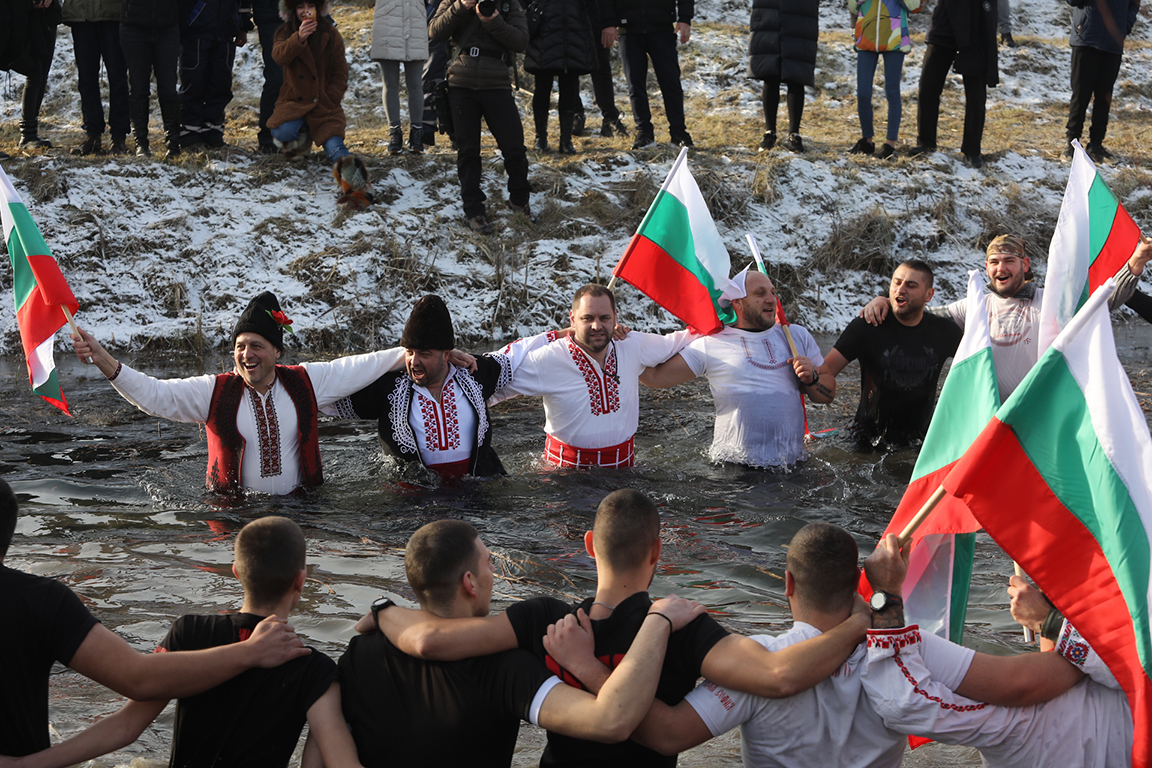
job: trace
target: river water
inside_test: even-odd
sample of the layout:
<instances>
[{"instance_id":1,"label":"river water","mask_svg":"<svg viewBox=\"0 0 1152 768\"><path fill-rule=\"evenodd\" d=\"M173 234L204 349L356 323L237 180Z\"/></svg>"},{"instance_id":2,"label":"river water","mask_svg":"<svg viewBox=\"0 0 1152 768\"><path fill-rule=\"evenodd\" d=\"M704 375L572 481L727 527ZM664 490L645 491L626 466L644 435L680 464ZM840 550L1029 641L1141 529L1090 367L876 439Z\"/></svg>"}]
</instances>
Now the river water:
<instances>
[{"instance_id":1,"label":"river water","mask_svg":"<svg viewBox=\"0 0 1152 768\"><path fill-rule=\"evenodd\" d=\"M652 594L676 593L699 600L731 629L747 633L782 631L790 622L783 582L784 545L805 522L821 520L841 525L858 538L862 556L868 554L898 502L916 459L912 449L878 456L853 453L833 434L812 444L810 460L789 471L759 471L707 463L712 424L711 399L703 380L665 391L643 391L637 446L640 467L626 471L547 471L537 463L543 440L540 401L518 397L494 409L495 445L510 474L492 481L467 480L450 487L413 488L377 447L374 424L340 421L321 422L321 437L326 483L307 499L252 497L237 505L222 505L204 492L205 448L200 427L152 419L123 401L94 369L58 353L60 379L76 418L68 419L29 393L23 360L0 360L7 395L0 407L0 474L16 490L23 511L6 565L60 578L76 590L103 622L142 650L151 650L179 614L221 612L239 607L243 593L230 571L232 535L247 521L273 512L298 520L308 537L309 583L292 623L309 644L338 657L357 618L381 592L408 602L401 552L409 535L421 524L448 516L472 521L498 557L495 609L519 598L544 593L573 598L592 592L596 572L581 543L600 498L619 487L634 487L655 499L662 508L664 555ZM1006 582L1012 564L983 534L978 541L965 644L987 652L1012 653L1027 649L1007 610ZM120 704L114 695L60 667L52 685L52 727L67 737ZM1117 327L1118 347L1147 413L1152 326L1124 322ZM171 706L134 746L100 760L100 766L166 764L172 713ZM227 355L215 354L203 360L142 355L125 361L157 376L189 376L231 368ZM859 374L854 364L842 376L836 405L808 409L813 432L843 426L856 404ZM682 765L739 765L738 739L733 734L682 755ZM918 752L914 762L926 765L972 762L972 756L932 747ZM539 731L525 726L517 765L535 765L542 741ZM818 338L822 350L835 338Z\"/></svg>"}]
</instances>

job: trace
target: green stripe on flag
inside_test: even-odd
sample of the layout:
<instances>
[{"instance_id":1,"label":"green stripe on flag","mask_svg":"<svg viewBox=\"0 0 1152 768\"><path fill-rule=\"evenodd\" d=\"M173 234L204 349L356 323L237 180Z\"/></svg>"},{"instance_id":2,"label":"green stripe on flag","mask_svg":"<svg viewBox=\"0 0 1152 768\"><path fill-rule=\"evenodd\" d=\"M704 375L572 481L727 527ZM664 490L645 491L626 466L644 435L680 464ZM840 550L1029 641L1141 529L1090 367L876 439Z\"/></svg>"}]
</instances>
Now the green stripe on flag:
<instances>
[{"instance_id":1,"label":"green stripe on flag","mask_svg":"<svg viewBox=\"0 0 1152 768\"><path fill-rule=\"evenodd\" d=\"M36 238L43 247L43 253L48 253L47 245L43 242L33 221L22 203L9 204L9 210L15 223L8 239L7 245L13 270L13 285L15 306L18 311L28 299L29 295L36 289L36 280L27 260L28 252L21 236L27 237L27 231L38 233Z\"/></svg>"},{"instance_id":2,"label":"green stripe on flag","mask_svg":"<svg viewBox=\"0 0 1152 768\"><path fill-rule=\"evenodd\" d=\"M687 208L676 196L662 189L658 194L640 228L638 233L654 243L699 280L708 290L714 301L719 295L720 291L715 285L712 275L704 266L696 255L692 229Z\"/></svg>"},{"instance_id":3,"label":"green stripe on flag","mask_svg":"<svg viewBox=\"0 0 1152 768\"><path fill-rule=\"evenodd\" d=\"M949 616L950 622L948 639L957 644L962 643L974 560L975 533L954 534L953 545L953 569Z\"/></svg>"},{"instance_id":4,"label":"green stripe on flag","mask_svg":"<svg viewBox=\"0 0 1152 768\"><path fill-rule=\"evenodd\" d=\"M1110 235L1119 207L1119 202L1098 172L1094 178L1088 194L1088 204L1090 228L1090 255L1089 264L1095 261L1103 249Z\"/></svg>"},{"instance_id":5,"label":"green stripe on flag","mask_svg":"<svg viewBox=\"0 0 1152 768\"><path fill-rule=\"evenodd\" d=\"M951 365L912 476L912 481L935 472L953 462L964 453L988 423L982 418L973 418L973 414L994 414L999 406L996 389L984 383L997 381L990 347Z\"/></svg>"},{"instance_id":6,"label":"green stripe on flag","mask_svg":"<svg viewBox=\"0 0 1152 768\"><path fill-rule=\"evenodd\" d=\"M54 368L49 375L48 379L41 385L33 390L34 393L42 397L54 400L62 400L63 397L56 370Z\"/></svg>"},{"instance_id":7,"label":"green stripe on flag","mask_svg":"<svg viewBox=\"0 0 1152 768\"><path fill-rule=\"evenodd\" d=\"M1084 394L1062 355L1052 351L1038 362L1034 374L1044 377L1050 400L1062 404L1062 412L1041 416L1029 412L1031 400L1013 397L1000 411L998 418L1013 429L1023 450L1061 504L1085 526L1098 543L1112 570L1132 618L1140 661L1145 670L1152 670L1152 651L1148 600L1152 555L1149 550L1149 537L1140 522L1140 516L1124 483L1114 469L1097 438ZM1070 444L1079 444L1080 451L1057 450Z\"/></svg>"}]
</instances>

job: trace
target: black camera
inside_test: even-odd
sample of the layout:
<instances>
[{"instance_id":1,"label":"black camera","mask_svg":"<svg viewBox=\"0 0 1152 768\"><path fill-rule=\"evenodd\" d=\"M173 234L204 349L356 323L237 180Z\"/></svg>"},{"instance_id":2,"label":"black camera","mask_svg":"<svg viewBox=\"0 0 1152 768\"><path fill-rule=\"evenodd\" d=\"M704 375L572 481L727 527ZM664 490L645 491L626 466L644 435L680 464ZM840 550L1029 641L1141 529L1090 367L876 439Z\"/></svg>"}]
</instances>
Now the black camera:
<instances>
[{"instance_id":1,"label":"black camera","mask_svg":"<svg viewBox=\"0 0 1152 768\"><path fill-rule=\"evenodd\" d=\"M477 6L480 14L485 17L491 17L495 12L497 8L496 0L480 0Z\"/></svg>"}]
</instances>

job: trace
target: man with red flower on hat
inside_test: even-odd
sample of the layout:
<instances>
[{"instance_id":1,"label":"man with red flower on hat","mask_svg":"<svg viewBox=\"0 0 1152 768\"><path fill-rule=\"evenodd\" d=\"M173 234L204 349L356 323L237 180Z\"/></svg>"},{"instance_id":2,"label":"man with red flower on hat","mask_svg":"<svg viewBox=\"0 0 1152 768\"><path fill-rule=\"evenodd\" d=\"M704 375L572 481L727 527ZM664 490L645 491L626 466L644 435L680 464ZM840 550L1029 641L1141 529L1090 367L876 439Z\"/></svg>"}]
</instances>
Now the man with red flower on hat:
<instances>
[{"instance_id":1,"label":"man with red flower on hat","mask_svg":"<svg viewBox=\"0 0 1152 768\"><path fill-rule=\"evenodd\" d=\"M401 348L339 358L330 362L281 365L284 327L291 331L291 322L272 293L264 292L251 301L233 328L234 372L180 379L158 380L122 364L104 349L95 338L82 329L72 339L79 359L96 365L125 399L151 415L176 421L205 423L207 429L209 456L206 485L213 491L234 492L244 489L280 495L314 487L324 482L318 445L318 410L359 390L404 362Z\"/></svg>"}]
</instances>

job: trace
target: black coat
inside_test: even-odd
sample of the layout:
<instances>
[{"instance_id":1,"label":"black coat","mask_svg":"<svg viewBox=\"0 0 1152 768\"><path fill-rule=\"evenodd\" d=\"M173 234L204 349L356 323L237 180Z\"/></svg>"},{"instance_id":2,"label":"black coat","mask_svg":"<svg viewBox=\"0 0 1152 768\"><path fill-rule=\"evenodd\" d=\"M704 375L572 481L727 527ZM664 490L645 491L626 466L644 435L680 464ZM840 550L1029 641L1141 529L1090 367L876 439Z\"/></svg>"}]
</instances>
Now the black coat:
<instances>
[{"instance_id":1,"label":"black coat","mask_svg":"<svg viewBox=\"0 0 1152 768\"><path fill-rule=\"evenodd\" d=\"M964 76L984 77L987 86L998 86L998 49L996 40L998 8L997 0L939 0L933 12L929 29L926 36L926 42L957 51L952 69Z\"/></svg>"},{"instance_id":2,"label":"black coat","mask_svg":"<svg viewBox=\"0 0 1152 768\"><path fill-rule=\"evenodd\" d=\"M602 28L613 27L622 27L626 33L649 33L670 31L675 22L691 24L694 14L694 0L601 0L599 17Z\"/></svg>"},{"instance_id":3,"label":"black coat","mask_svg":"<svg viewBox=\"0 0 1152 768\"><path fill-rule=\"evenodd\" d=\"M538 0L540 17L538 25L534 24L531 5L528 10L529 30L529 41L525 55L524 68L527 72L535 74L588 74L598 69L598 56L595 48L599 30L594 34L584 0Z\"/></svg>"},{"instance_id":4,"label":"black coat","mask_svg":"<svg viewBox=\"0 0 1152 768\"><path fill-rule=\"evenodd\" d=\"M0 71L13 71L26 76L33 76L43 71L42 60L51 55L49 44L55 34L55 28L61 21L61 4L54 1L49 7L41 9L33 7L31 0L1 0L0 11L3 15L3 21L0 25Z\"/></svg>"},{"instance_id":5,"label":"black coat","mask_svg":"<svg viewBox=\"0 0 1152 768\"><path fill-rule=\"evenodd\" d=\"M749 75L755 79L793 83L815 87L814 72L819 38L819 0L754 0L750 22Z\"/></svg>"},{"instance_id":6,"label":"black coat","mask_svg":"<svg viewBox=\"0 0 1152 768\"><path fill-rule=\"evenodd\" d=\"M171 26L179 23L179 13L177 0L124 0L121 15L121 23L155 29Z\"/></svg>"}]
</instances>

